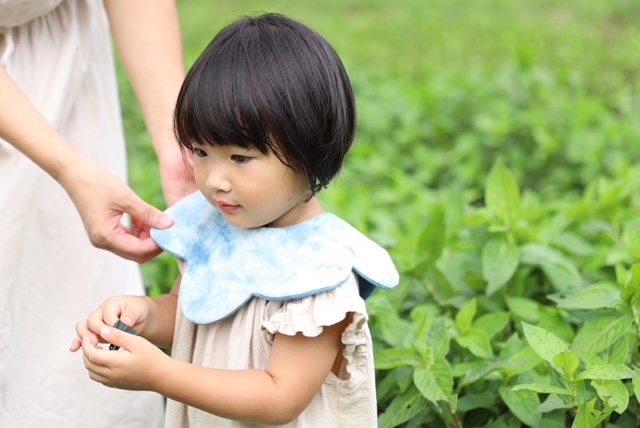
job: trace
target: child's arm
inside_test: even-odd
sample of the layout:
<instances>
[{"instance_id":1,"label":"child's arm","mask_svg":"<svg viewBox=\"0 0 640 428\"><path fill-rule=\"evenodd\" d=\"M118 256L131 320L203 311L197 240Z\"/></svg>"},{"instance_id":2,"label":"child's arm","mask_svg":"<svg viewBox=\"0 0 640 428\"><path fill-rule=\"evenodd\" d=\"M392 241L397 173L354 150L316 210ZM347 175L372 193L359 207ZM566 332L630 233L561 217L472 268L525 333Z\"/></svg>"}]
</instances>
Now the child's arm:
<instances>
[{"instance_id":1,"label":"child's arm","mask_svg":"<svg viewBox=\"0 0 640 428\"><path fill-rule=\"evenodd\" d=\"M144 296L117 296L108 299L85 320L78 323L76 327L77 336L72 343L70 350L75 352L81 347L83 338L87 336L87 340L95 346L99 343L100 333L103 328L113 326L119 319L126 325L135 329L143 337L158 347L165 348L170 348L172 344L175 321L175 316L181 277L179 277L171 292L154 299Z\"/></svg>"},{"instance_id":2,"label":"child's arm","mask_svg":"<svg viewBox=\"0 0 640 428\"><path fill-rule=\"evenodd\" d=\"M276 333L270 357L265 370L222 370L206 368L183 362L177 361L151 351L143 340L112 328L105 332L104 339L130 351L127 353L117 353L101 352L89 344L83 343L85 362L91 378L108 386L126 389L146 389L155 391L170 398L225 418L255 423L270 424L284 424L296 418L309 404L325 380L342 348L341 335L348 322L349 316L341 322L325 328L318 337L310 338L299 334L293 337Z\"/></svg>"}]
</instances>

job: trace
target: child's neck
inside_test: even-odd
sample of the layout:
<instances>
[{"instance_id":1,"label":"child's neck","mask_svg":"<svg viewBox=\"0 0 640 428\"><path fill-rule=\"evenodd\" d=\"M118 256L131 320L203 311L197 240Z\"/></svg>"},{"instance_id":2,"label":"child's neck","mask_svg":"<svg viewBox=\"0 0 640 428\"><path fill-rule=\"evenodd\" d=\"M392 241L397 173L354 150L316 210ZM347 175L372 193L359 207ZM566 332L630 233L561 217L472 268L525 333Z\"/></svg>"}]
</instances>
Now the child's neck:
<instances>
[{"instance_id":1,"label":"child's neck","mask_svg":"<svg viewBox=\"0 0 640 428\"><path fill-rule=\"evenodd\" d=\"M305 222L319 215L324 214L324 211L318 199L314 196L309 200L295 207L272 223L264 226L265 227L288 227Z\"/></svg>"}]
</instances>

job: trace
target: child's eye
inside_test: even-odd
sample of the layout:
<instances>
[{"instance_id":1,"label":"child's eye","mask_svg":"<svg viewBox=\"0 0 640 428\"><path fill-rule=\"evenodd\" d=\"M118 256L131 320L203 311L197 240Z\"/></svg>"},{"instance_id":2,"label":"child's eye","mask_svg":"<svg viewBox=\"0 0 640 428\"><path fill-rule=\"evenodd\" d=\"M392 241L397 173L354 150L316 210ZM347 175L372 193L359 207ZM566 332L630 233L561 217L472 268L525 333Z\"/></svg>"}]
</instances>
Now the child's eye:
<instances>
[{"instance_id":1,"label":"child's eye","mask_svg":"<svg viewBox=\"0 0 640 428\"><path fill-rule=\"evenodd\" d=\"M251 158L247 156L243 155L232 155L231 158L234 162L240 164L244 164L250 161Z\"/></svg>"},{"instance_id":2,"label":"child's eye","mask_svg":"<svg viewBox=\"0 0 640 428\"><path fill-rule=\"evenodd\" d=\"M194 156L202 158L207 157L207 153L203 150L195 147L193 147L192 152Z\"/></svg>"}]
</instances>

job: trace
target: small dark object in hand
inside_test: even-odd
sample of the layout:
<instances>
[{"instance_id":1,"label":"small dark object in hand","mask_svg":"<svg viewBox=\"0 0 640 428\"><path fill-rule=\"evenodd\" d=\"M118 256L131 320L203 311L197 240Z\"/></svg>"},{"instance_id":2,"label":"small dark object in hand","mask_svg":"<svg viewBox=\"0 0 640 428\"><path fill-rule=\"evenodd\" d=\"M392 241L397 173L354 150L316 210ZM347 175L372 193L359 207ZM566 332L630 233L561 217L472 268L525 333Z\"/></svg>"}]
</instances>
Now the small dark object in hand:
<instances>
[{"instance_id":1,"label":"small dark object in hand","mask_svg":"<svg viewBox=\"0 0 640 428\"><path fill-rule=\"evenodd\" d=\"M136 335L136 330L126 325L119 320L114 324L114 326L113 327L128 333ZM109 349L111 351L120 349L119 348L119 346L112 344L110 344Z\"/></svg>"}]
</instances>

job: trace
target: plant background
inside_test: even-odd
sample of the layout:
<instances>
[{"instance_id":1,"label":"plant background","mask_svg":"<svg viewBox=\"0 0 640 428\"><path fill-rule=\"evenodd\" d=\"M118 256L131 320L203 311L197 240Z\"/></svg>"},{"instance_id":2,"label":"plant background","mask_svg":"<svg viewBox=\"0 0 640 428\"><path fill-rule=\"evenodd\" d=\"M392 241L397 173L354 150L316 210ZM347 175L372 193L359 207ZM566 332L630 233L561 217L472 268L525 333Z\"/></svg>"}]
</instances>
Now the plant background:
<instances>
[{"instance_id":1,"label":"plant background","mask_svg":"<svg viewBox=\"0 0 640 428\"><path fill-rule=\"evenodd\" d=\"M637 103L640 80L640 1L627 0L308 0L302 2L243 0L229 1L179 0L187 68L221 27L237 17L259 11L279 12L300 20L323 34L336 47L352 79L359 108L358 136L340 177L320 197L326 209L339 215L390 250L403 279L397 292L378 292L368 302L376 345L380 426L506 426L636 426L635 369L638 353L638 309L633 287L640 287L633 267L640 258L640 221L637 216L640 175L640 116ZM138 105L120 66L120 87L130 161L131 186L148 202L164 208L155 159ZM172 257L164 255L142 266L145 283L151 295L168 291L178 271ZM606 366L606 374L591 375L594 366ZM613 373L616 364L633 371ZM571 364L554 361L561 354Z\"/></svg>"}]
</instances>

